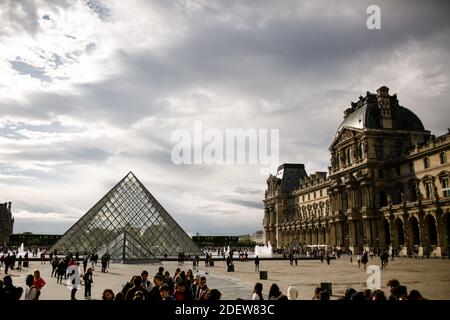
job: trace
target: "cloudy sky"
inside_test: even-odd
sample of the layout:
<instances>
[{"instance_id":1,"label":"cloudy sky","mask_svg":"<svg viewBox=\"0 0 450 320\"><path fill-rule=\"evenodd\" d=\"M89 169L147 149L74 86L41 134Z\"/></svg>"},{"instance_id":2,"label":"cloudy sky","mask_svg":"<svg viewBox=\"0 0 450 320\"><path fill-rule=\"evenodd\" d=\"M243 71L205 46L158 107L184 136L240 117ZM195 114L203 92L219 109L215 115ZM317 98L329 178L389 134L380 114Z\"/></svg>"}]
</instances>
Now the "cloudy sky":
<instances>
[{"instance_id":1,"label":"cloudy sky","mask_svg":"<svg viewBox=\"0 0 450 320\"><path fill-rule=\"evenodd\" d=\"M0 202L12 201L16 232L62 233L91 207L130 170L136 175L188 233L215 234L243 234L261 229L263 213L262 202L267 177L261 175L259 165L174 165L170 157L172 147L171 134L180 127L192 131L194 122L200 120L205 128L280 129L280 162L304 162L309 173L326 170L329 162L328 147L342 118L342 112L361 95L385 85L398 94L400 103L414 111L422 120L426 128L438 135L444 133L450 125L449 108L450 6L447 1L257 1L169 0L165 1L79 0L22 1L2 0L0 6ZM367 6L377 3L381 9L381 30L367 30Z\"/></svg>"}]
</instances>

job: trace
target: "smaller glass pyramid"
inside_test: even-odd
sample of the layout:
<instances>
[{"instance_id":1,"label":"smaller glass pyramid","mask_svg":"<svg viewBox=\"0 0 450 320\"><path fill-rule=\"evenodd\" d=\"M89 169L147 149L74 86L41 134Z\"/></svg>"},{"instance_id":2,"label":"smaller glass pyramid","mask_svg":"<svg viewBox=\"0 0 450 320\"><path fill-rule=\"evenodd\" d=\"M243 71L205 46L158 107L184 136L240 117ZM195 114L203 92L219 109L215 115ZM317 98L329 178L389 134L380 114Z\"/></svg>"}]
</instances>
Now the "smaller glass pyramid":
<instances>
[{"instance_id":1,"label":"smaller glass pyramid","mask_svg":"<svg viewBox=\"0 0 450 320\"><path fill-rule=\"evenodd\" d=\"M159 260L151 254L149 248L138 239L131 234L125 230L118 235L115 239L108 244L104 246L104 248L98 252L100 257L108 253L111 261L117 263L159 263Z\"/></svg>"},{"instance_id":2,"label":"smaller glass pyramid","mask_svg":"<svg viewBox=\"0 0 450 320\"><path fill-rule=\"evenodd\" d=\"M152 260L156 257L171 256L177 256L181 253L188 255L204 255L192 240L170 215L137 178L131 171L101 199L65 233L49 251L57 250L58 254L65 254L79 252L89 254L110 251L119 259L144 259Z\"/></svg>"},{"instance_id":3,"label":"smaller glass pyramid","mask_svg":"<svg viewBox=\"0 0 450 320\"><path fill-rule=\"evenodd\" d=\"M292 241L286 247L287 250L298 250L306 248L306 243L307 242L303 243L297 238Z\"/></svg>"}]
</instances>

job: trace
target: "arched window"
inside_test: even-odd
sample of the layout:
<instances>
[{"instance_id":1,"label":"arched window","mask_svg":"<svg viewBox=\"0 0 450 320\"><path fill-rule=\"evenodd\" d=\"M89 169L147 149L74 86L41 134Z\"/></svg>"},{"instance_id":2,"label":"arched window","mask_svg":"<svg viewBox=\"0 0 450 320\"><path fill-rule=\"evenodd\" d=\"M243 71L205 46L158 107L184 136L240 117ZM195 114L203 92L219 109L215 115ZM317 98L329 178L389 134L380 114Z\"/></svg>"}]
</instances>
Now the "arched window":
<instances>
[{"instance_id":1,"label":"arched window","mask_svg":"<svg viewBox=\"0 0 450 320\"><path fill-rule=\"evenodd\" d=\"M426 169L430 167L430 162L429 157L425 157L423 160L424 165L424 169Z\"/></svg>"},{"instance_id":2,"label":"arched window","mask_svg":"<svg viewBox=\"0 0 450 320\"><path fill-rule=\"evenodd\" d=\"M445 151L442 151L439 155L440 160L440 164L444 164L448 161L447 160Z\"/></svg>"}]
</instances>

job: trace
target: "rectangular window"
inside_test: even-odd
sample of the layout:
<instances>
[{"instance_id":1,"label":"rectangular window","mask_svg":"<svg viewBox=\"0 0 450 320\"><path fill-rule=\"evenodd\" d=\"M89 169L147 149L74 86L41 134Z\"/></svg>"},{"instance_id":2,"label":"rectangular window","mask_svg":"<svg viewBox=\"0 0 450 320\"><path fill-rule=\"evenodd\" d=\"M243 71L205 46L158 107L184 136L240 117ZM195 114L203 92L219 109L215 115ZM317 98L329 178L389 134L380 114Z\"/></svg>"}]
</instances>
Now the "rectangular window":
<instances>
[{"instance_id":1,"label":"rectangular window","mask_svg":"<svg viewBox=\"0 0 450 320\"><path fill-rule=\"evenodd\" d=\"M384 173L383 169L378 169L378 177L380 178L384 178Z\"/></svg>"},{"instance_id":2,"label":"rectangular window","mask_svg":"<svg viewBox=\"0 0 450 320\"><path fill-rule=\"evenodd\" d=\"M411 201L417 201L417 196L416 185L412 183L411 183L409 187L410 187L410 197Z\"/></svg>"},{"instance_id":3,"label":"rectangular window","mask_svg":"<svg viewBox=\"0 0 450 320\"><path fill-rule=\"evenodd\" d=\"M302 200L304 203L305 199L305 196L303 194L302 196Z\"/></svg>"},{"instance_id":4,"label":"rectangular window","mask_svg":"<svg viewBox=\"0 0 450 320\"><path fill-rule=\"evenodd\" d=\"M447 161L446 152L444 151L442 152L441 152L439 156L440 158L440 162L441 164L445 164Z\"/></svg>"},{"instance_id":5,"label":"rectangular window","mask_svg":"<svg viewBox=\"0 0 450 320\"><path fill-rule=\"evenodd\" d=\"M424 169L426 169L430 167L430 162L429 157L425 157L423 160L424 165Z\"/></svg>"},{"instance_id":6,"label":"rectangular window","mask_svg":"<svg viewBox=\"0 0 450 320\"><path fill-rule=\"evenodd\" d=\"M401 174L401 167L399 166L397 167L396 168L396 172L397 176L400 176Z\"/></svg>"},{"instance_id":7,"label":"rectangular window","mask_svg":"<svg viewBox=\"0 0 450 320\"><path fill-rule=\"evenodd\" d=\"M379 194L379 199L380 207L382 207L387 206L388 202L387 204L387 199L386 192L384 191L380 191Z\"/></svg>"},{"instance_id":8,"label":"rectangular window","mask_svg":"<svg viewBox=\"0 0 450 320\"><path fill-rule=\"evenodd\" d=\"M443 178L442 180L443 196L444 197L450 197L450 196L449 179L447 178Z\"/></svg>"},{"instance_id":9,"label":"rectangular window","mask_svg":"<svg viewBox=\"0 0 450 320\"><path fill-rule=\"evenodd\" d=\"M308 200L310 200L310 193L308 193Z\"/></svg>"},{"instance_id":10,"label":"rectangular window","mask_svg":"<svg viewBox=\"0 0 450 320\"><path fill-rule=\"evenodd\" d=\"M375 147L376 159L379 160L383 160L383 149L382 140L380 139L376 139L374 145L375 143Z\"/></svg>"},{"instance_id":11,"label":"rectangular window","mask_svg":"<svg viewBox=\"0 0 450 320\"><path fill-rule=\"evenodd\" d=\"M432 197L432 186L431 182L426 182L425 185L426 198L429 199L433 198Z\"/></svg>"},{"instance_id":12,"label":"rectangular window","mask_svg":"<svg viewBox=\"0 0 450 320\"><path fill-rule=\"evenodd\" d=\"M314 190L314 200L316 197L316 192Z\"/></svg>"},{"instance_id":13,"label":"rectangular window","mask_svg":"<svg viewBox=\"0 0 450 320\"><path fill-rule=\"evenodd\" d=\"M323 195L322 190L320 190L320 197L324 196Z\"/></svg>"}]
</instances>

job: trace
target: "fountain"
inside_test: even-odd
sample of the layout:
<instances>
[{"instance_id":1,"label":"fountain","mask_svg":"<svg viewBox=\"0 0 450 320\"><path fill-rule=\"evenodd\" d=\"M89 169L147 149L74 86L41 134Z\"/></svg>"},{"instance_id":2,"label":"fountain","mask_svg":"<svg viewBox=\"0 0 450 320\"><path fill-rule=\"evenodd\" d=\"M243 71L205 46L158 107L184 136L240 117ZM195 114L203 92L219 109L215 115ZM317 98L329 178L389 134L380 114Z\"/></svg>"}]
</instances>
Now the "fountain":
<instances>
[{"instance_id":1,"label":"fountain","mask_svg":"<svg viewBox=\"0 0 450 320\"><path fill-rule=\"evenodd\" d=\"M270 240L267 245L261 246L256 245L255 248L255 256L262 257L272 257L273 254L272 247Z\"/></svg>"},{"instance_id":2,"label":"fountain","mask_svg":"<svg viewBox=\"0 0 450 320\"><path fill-rule=\"evenodd\" d=\"M20 257L21 255L23 258L28 251L24 249L24 243L21 243L21 244L15 251L17 257Z\"/></svg>"}]
</instances>

